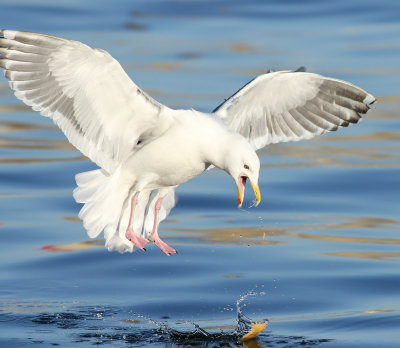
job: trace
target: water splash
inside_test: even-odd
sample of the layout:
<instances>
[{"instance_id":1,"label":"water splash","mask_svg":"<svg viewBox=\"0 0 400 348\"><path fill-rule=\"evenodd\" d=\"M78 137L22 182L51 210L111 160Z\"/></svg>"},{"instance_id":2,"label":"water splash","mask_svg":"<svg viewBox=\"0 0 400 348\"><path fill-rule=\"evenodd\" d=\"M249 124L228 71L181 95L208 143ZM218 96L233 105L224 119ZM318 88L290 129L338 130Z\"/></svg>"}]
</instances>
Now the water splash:
<instances>
[{"instance_id":1,"label":"water splash","mask_svg":"<svg viewBox=\"0 0 400 348\"><path fill-rule=\"evenodd\" d=\"M216 341L221 342L238 342L248 333L253 330L254 325L261 324L268 325L268 319L257 320L253 320L244 314L242 307L245 306L244 301L250 296L258 296L265 295L265 292L258 292L250 291L243 295L236 301L237 319L237 323L234 329L219 328L219 332L212 332L207 330L196 323L191 321L183 321L179 323L186 325L187 329L183 330L178 330L173 328L165 321L158 321L144 315L137 313L132 313L137 317L148 322L149 323L155 325L161 334L167 335L171 340L177 343L182 342L189 343L203 342L203 343Z\"/></svg>"},{"instance_id":2,"label":"water splash","mask_svg":"<svg viewBox=\"0 0 400 348\"><path fill-rule=\"evenodd\" d=\"M264 296L266 292L258 292L250 291L240 297L236 302L237 318L238 319L237 324L236 332L239 337L242 337L248 333L255 324L258 324L265 323L267 326L269 322L268 319L257 320L253 320L246 316L242 310L241 306L242 306L243 301L247 299L250 296Z\"/></svg>"}]
</instances>

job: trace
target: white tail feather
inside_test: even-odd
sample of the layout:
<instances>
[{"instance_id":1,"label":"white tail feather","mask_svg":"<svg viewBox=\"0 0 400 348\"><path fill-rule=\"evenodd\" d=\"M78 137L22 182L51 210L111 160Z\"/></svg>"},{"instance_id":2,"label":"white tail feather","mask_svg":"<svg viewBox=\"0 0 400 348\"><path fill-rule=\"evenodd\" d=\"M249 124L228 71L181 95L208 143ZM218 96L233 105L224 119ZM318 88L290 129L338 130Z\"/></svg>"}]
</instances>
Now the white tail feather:
<instances>
[{"instance_id":1,"label":"white tail feather","mask_svg":"<svg viewBox=\"0 0 400 348\"><path fill-rule=\"evenodd\" d=\"M120 183L118 170L111 175L101 169L82 173L75 176L78 187L74 190L73 195L76 201L80 203L85 203L79 214L90 238L96 238L107 226L115 228L118 223L124 201L129 192L129 187L123 187Z\"/></svg>"},{"instance_id":2,"label":"white tail feather","mask_svg":"<svg viewBox=\"0 0 400 348\"><path fill-rule=\"evenodd\" d=\"M77 174L76 179L78 187L74 190L73 195L76 201L84 204L79 214L90 238L95 238L104 230L105 244L109 251L129 252L133 252L135 249L133 245L125 236L130 214L130 203L133 192L130 192L130 187L122 183L119 179L119 170L117 170L111 175L101 169L91 171ZM133 224L133 228L135 232L145 238L149 238L154 225L154 209L155 203L159 196L158 190L141 192L135 210ZM159 214L158 224L165 219L177 201L174 189L171 189L164 198Z\"/></svg>"}]
</instances>

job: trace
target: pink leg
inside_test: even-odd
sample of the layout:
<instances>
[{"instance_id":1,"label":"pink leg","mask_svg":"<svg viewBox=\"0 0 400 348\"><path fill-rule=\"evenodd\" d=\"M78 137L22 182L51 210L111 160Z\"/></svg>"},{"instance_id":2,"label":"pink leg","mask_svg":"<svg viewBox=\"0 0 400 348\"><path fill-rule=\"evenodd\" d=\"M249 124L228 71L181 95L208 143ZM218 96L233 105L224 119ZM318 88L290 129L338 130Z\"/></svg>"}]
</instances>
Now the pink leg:
<instances>
[{"instance_id":1,"label":"pink leg","mask_svg":"<svg viewBox=\"0 0 400 348\"><path fill-rule=\"evenodd\" d=\"M175 249L172 248L167 244L161 240L158 234L158 216L164 196L159 198L158 199L155 205L154 218L154 223L152 232L150 237L150 241L154 242L168 257L172 254L177 253Z\"/></svg>"},{"instance_id":2,"label":"pink leg","mask_svg":"<svg viewBox=\"0 0 400 348\"><path fill-rule=\"evenodd\" d=\"M135 246L144 251L147 251L144 247L147 242L148 244L148 240L139 236L134 233L133 228L133 217L134 211L137 201L137 197L139 192L136 192L133 196L131 200L131 208L129 221L127 230L126 231L126 238L132 242Z\"/></svg>"}]
</instances>

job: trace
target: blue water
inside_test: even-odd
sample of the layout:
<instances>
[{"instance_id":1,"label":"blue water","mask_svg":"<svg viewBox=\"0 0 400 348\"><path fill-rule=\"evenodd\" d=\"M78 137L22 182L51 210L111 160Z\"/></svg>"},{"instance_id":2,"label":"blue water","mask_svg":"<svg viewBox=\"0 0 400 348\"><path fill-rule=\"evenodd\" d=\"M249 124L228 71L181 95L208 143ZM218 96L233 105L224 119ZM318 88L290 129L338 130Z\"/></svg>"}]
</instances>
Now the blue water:
<instances>
[{"instance_id":1,"label":"blue water","mask_svg":"<svg viewBox=\"0 0 400 348\"><path fill-rule=\"evenodd\" d=\"M22 106L11 93L4 78L0 81L0 346L87 346L98 344L115 347L177 347L193 345L208 347L399 347L400 334L400 3L396 1L197 1L95 1L1 0L0 27L49 33L75 39L106 50L119 60L133 80L158 100L172 107L209 111L254 76L268 69L292 69L304 65L311 71L350 81L373 93L379 100L360 124L310 141L270 146L259 153L262 163L260 184L263 200L259 207L249 209L252 198L248 191L243 211L237 209L235 184L225 172L210 171L178 188L179 203L161 227L161 235L180 253L167 258L157 247L149 246L146 253L123 254L109 253L100 240L90 241L77 217L80 206L74 202L71 193L75 186L74 175L95 167L69 145L60 131L48 120ZM242 303L242 312L253 320L269 319L267 329L254 341L241 344L233 333L238 321L236 302L249 291L262 294L246 298Z\"/></svg>"}]
</instances>

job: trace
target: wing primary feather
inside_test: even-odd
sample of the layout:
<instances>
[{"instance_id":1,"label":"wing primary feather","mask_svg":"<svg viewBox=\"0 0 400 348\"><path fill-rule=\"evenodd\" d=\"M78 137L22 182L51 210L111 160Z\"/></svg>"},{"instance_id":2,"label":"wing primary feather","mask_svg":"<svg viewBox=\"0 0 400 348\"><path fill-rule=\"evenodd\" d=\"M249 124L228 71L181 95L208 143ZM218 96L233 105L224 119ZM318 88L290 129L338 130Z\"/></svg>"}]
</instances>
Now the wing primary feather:
<instances>
[{"instance_id":1,"label":"wing primary feather","mask_svg":"<svg viewBox=\"0 0 400 348\"><path fill-rule=\"evenodd\" d=\"M293 116L289 111L286 111L284 114L285 119L287 120L287 124L290 125L291 128L298 138L301 139L305 136L308 137L313 134L301 125Z\"/></svg>"},{"instance_id":2,"label":"wing primary feather","mask_svg":"<svg viewBox=\"0 0 400 348\"><path fill-rule=\"evenodd\" d=\"M39 80L44 76L42 72L20 72L8 70L6 70L5 73L6 78L13 81L28 81Z\"/></svg>"},{"instance_id":3,"label":"wing primary feather","mask_svg":"<svg viewBox=\"0 0 400 348\"><path fill-rule=\"evenodd\" d=\"M369 94L362 89L356 86L346 82L334 79L329 78L325 78L320 87L321 90L326 91L335 91L337 95L353 100L357 101L362 103Z\"/></svg>"},{"instance_id":4,"label":"wing primary feather","mask_svg":"<svg viewBox=\"0 0 400 348\"><path fill-rule=\"evenodd\" d=\"M291 133L291 138L296 139L294 138L300 137L304 135L304 128L300 127L296 120L291 116L289 112L286 111L282 113L282 118L288 128L292 134Z\"/></svg>"},{"instance_id":5,"label":"wing primary feather","mask_svg":"<svg viewBox=\"0 0 400 348\"><path fill-rule=\"evenodd\" d=\"M300 106L295 109L305 118L320 128L326 130L328 129L332 129L332 126L337 127L336 125L331 123L317 115L314 114L308 111L304 106Z\"/></svg>"},{"instance_id":6,"label":"wing primary feather","mask_svg":"<svg viewBox=\"0 0 400 348\"><path fill-rule=\"evenodd\" d=\"M320 101L322 110L326 112L334 115L340 118L341 119L348 121L348 122L357 123L358 121L361 117L355 110L346 108L341 106L337 104L333 104L321 98L318 100Z\"/></svg>"},{"instance_id":7,"label":"wing primary feather","mask_svg":"<svg viewBox=\"0 0 400 348\"><path fill-rule=\"evenodd\" d=\"M284 113L278 116L280 117L276 117L277 123L279 127L281 130L282 134L284 134L284 139L289 139L293 137L293 133L289 126L288 128L287 122L285 122Z\"/></svg>"},{"instance_id":8,"label":"wing primary feather","mask_svg":"<svg viewBox=\"0 0 400 348\"><path fill-rule=\"evenodd\" d=\"M19 31L3 30L3 36L7 39L11 39L18 42L30 45L53 49L57 47L64 42L68 42L69 41L58 37L43 34L34 33Z\"/></svg>"},{"instance_id":9,"label":"wing primary feather","mask_svg":"<svg viewBox=\"0 0 400 348\"><path fill-rule=\"evenodd\" d=\"M17 50L21 52L41 55L48 56L52 51L53 50L47 48L34 46L33 45L23 44L23 43L8 39L4 38L0 38L0 47L10 49Z\"/></svg>"},{"instance_id":10,"label":"wing primary feather","mask_svg":"<svg viewBox=\"0 0 400 348\"><path fill-rule=\"evenodd\" d=\"M332 114L328 113L320 108L314 103L309 102L304 106L307 110L308 111L313 114L317 117L320 117L324 119L333 125L340 126L345 126L345 127L349 125L349 121L344 120Z\"/></svg>"},{"instance_id":11,"label":"wing primary feather","mask_svg":"<svg viewBox=\"0 0 400 348\"><path fill-rule=\"evenodd\" d=\"M313 123L302 115L297 109L292 109L288 111L293 117L293 119L297 121L305 130L313 134L321 134L326 130L322 128Z\"/></svg>"},{"instance_id":12,"label":"wing primary feather","mask_svg":"<svg viewBox=\"0 0 400 348\"><path fill-rule=\"evenodd\" d=\"M14 71L25 72L47 71L46 65L42 63L38 63L24 62L16 61L5 58L0 58L0 66L6 69Z\"/></svg>"},{"instance_id":13,"label":"wing primary feather","mask_svg":"<svg viewBox=\"0 0 400 348\"><path fill-rule=\"evenodd\" d=\"M25 98L32 101L36 98L40 97L44 95L47 95L47 90L45 87L41 87L41 88L32 89L32 90L25 91L15 90L17 91L15 92L20 94Z\"/></svg>"},{"instance_id":14,"label":"wing primary feather","mask_svg":"<svg viewBox=\"0 0 400 348\"><path fill-rule=\"evenodd\" d=\"M46 62L49 58L45 56L31 53L27 53L16 50L14 50L7 48L0 48L0 53L2 58L3 57L14 61L27 62L38 63L42 63Z\"/></svg>"},{"instance_id":15,"label":"wing primary feather","mask_svg":"<svg viewBox=\"0 0 400 348\"><path fill-rule=\"evenodd\" d=\"M277 139L284 137L284 133L281 130L278 123L277 118L280 115L273 115L273 117L271 117L271 121L272 131L274 135Z\"/></svg>"},{"instance_id":16,"label":"wing primary feather","mask_svg":"<svg viewBox=\"0 0 400 348\"><path fill-rule=\"evenodd\" d=\"M57 84L54 79L48 78L51 76L47 75L47 79L45 76L43 79L30 81L9 81L9 83L10 87L14 90L23 91L29 91L33 90L46 88L47 89L50 87L57 87Z\"/></svg>"},{"instance_id":17,"label":"wing primary feather","mask_svg":"<svg viewBox=\"0 0 400 348\"><path fill-rule=\"evenodd\" d=\"M32 98L31 101L32 103L32 107L35 111L39 111L47 107L49 101L54 100L54 95L53 95L44 94L36 98Z\"/></svg>"},{"instance_id":18,"label":"wing primary feather","mask_svg":"<svg viewBox=\"0 0 400 348\"><path fill-rule=\"evenodd\" d=\"M354 110L358 112L360 112L364 114L370 109L369 106L359 101L338 95L331 95L332 91L324 89L320 90L317 96L318 97L328 102L336 104L348 109Z\"/></svg>"}]
</instances>

